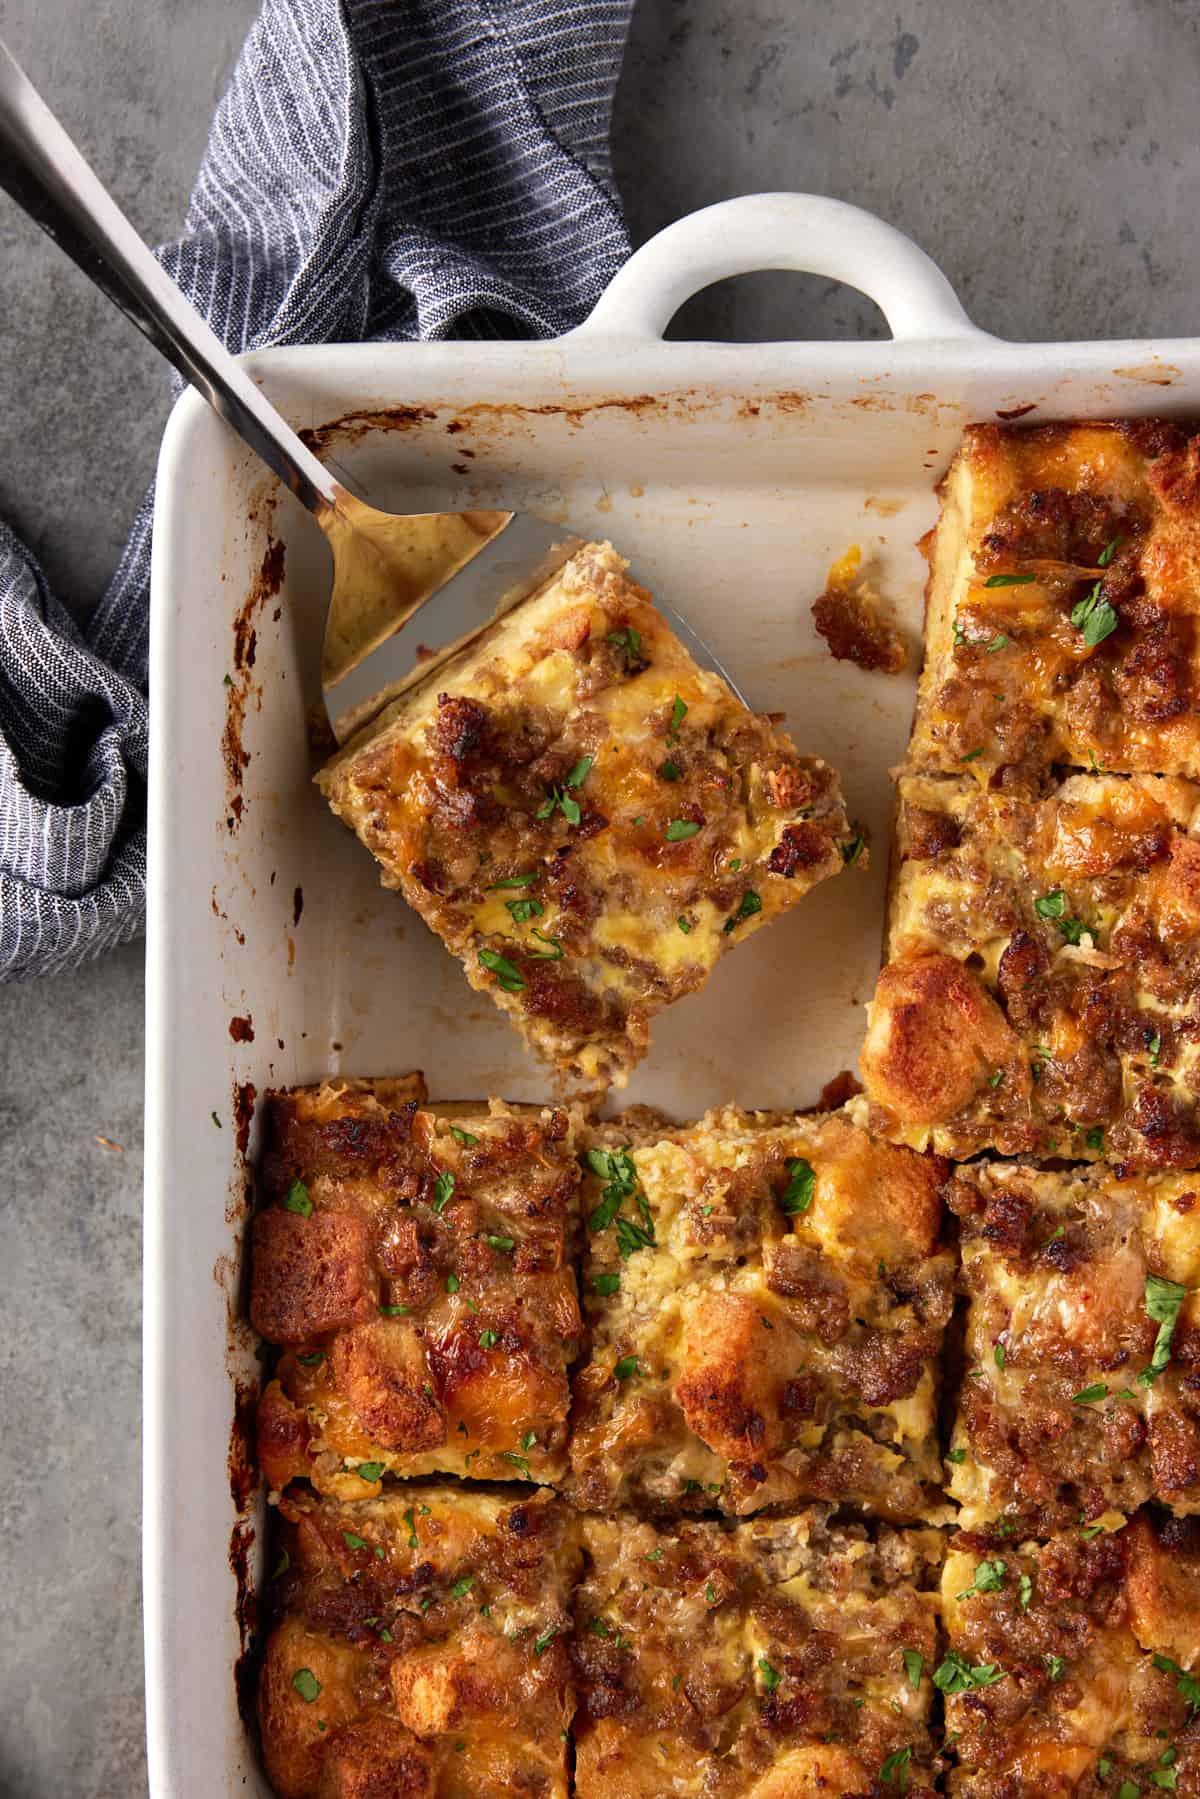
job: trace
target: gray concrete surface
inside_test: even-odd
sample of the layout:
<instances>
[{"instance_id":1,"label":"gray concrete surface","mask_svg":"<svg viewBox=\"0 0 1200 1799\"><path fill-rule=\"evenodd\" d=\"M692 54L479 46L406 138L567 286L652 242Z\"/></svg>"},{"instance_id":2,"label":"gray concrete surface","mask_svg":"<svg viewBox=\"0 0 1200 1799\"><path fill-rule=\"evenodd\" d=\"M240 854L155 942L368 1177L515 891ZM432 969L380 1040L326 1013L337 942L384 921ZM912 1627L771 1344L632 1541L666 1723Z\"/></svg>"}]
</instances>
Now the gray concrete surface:
<instances>
[{"instance_id":1,"label":"gray concrete surface","mask_svg":"<svg viewBox=\"0 0 1200 1799\"><path fill-rule=\"evenodd\" d=\"M1194 97L1200 78L1200 16L1190 0L941 0L641 0L617 107L615 162L637 239L688 209L738 191L793 187L831 193L875 209L917 237L949 273L979 323L1006 336L1036 338L1200 331L1200 249L1191 209L1200 168ZM15 1799L125 1799L144 1791L138 1577L139 1291L142 971L137 946L72 979L0 991L0 1101L3 1339L0 1397L0 1796ZM166 400L155 356L38 234L0 200L0 400L5 420L0 511L36 544L65 597L85 605L100 588L152 465ZM94 0L9 0L2 30L147 235L163 235L178 220L211 111L253 6L249 0ZM684 309L677 331L716 337L862 336L881 329L870 303L815 279L763 276L717 288Z\"/></svg>"}]
</instances>

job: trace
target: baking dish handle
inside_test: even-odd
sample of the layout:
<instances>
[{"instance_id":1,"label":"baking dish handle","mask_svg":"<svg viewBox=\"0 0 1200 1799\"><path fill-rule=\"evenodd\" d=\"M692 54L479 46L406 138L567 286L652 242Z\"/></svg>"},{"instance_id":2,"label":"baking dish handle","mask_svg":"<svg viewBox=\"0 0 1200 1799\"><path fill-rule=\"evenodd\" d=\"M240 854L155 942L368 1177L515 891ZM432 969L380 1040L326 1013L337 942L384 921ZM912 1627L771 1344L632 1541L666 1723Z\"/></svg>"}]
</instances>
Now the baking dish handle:
<instances>
[{"instance_id":1,"label":"baking dish handle","mask_svg":"<svg viewBox=\"0 0 1200 1799\"><path fill-rule=\"evenodd\" d=\"M863 291L881 308L895 339L987 338L966 315L950 283L933 261L908 237L873 214L833 198L806 194L777 193L743 196L714 204L670 224L635 252L608 287L579 333L659 339L677 310L690 296L719 279L757 271L784 270L817 274Z\"/></svg>"}]
</instances>

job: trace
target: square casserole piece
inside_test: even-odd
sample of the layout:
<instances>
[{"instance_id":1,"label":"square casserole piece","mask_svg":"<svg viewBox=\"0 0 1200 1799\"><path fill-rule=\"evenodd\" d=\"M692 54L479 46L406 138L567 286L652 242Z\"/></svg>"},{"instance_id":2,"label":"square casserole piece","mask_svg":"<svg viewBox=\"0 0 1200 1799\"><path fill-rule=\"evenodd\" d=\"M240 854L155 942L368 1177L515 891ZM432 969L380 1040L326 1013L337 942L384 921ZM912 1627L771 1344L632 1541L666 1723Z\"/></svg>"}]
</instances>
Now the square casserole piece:
<instances>
[{"instance_id":1,"label":"square casserole piece","mask_svg":"<svg viewBox=\"0 0 1200 1799\"><path fill-rule=\"evenodd\" d=\"M933 1677L946 1698L947 1791L958 1799L1150 1799L1164 1791L1193 1795L1200 1792L1200 1610L1200 1536L1195 1521L1163 1521L1145 1513L1116 1533L1075 1530L1040 1544L962 1534L946 1559L941 1593L950 1649Z\"/></svg>"},{"instance_id":2,"label":"square casserole piece","mask_svg":"<svg viewBox=\"0 0 1200 1799\"><path fill-rule=\"evenodd\" d=\"M573 1710L569 1599L579 1561L574 1524L565 1507L542 1492L521 1498L464 1487L413 1484L350 1506L294 1490L281 1499L280 1572L269 1590L277 1622L268 1639L257 1693L265 1765L279 1799L445 1799L509 1794L564 1799L568 1791L567 1729Z\"/></svg>"},{"instance_id":3,"label":"square casserole piece","mask_svg":"<svg viewBox=\"0 0 1200 1799\"><path fill-rule=\"evenodd\" d=\"M384 1472L410 1476L443 1471L479 1479L555 1480L565 1472L570 1366L582 1334L573 1265L579 1169L565 1112L493 1104L425 1106L419 1076L406 1081L339 1081L268 1097L268 1145L260 1174L264 1203L253 1223L251 1319L266 1341L283 1352L257 1411L259 1460L271 1489L306 1476L319 1492L350 1500L377 1493Z\"/></svg>"},{"instance_id":4,"label":"square casserole piece","mask_svg":"<svg viewBox=\"0 0 1200 1799\"><path fill-rule=\"evenodd\" d=\"M604 1512L629 1502L643 1509L748 1512L809 1498L842 1502L894 1520L928 1520L939 1515L941 1465L936 1436L938 1357L952 1303L953 1262L941 1244L943 1165L872 1138L835 1114L775 1123L727 1108L670 1135L649 1129L629 1148L621 1123L604 1129L589 1152L583 1202L589 1232L583 1291L591 1330L589 1358L575 1377L569 1491L581 1507Z\"/></svg>"},{"instance_id":5,"label":"square casserole piece","mask_svg":"<svg viewBox=\"0 0 1200 1799\"><path fill-rule=\"evenodd\" d=\"M1200 1272L1200 1176L1169 1173L1120 1179L1107 1168L1048 1171L996 1163L961 1168L945 1188L949 1207L960 1218L963 1280L969 1297L963 1377L951 1452L952 1494L963 1506L964 1523L1004 1518L1007 1528L1039 1532L1128 1513L1150 1498L1182 1514L1200 1512Z\"/></svg>"},{"instance_id":6,"label":"square casserole piece","mask_svg":"<svg viewBox=\"0 0 1200 1799\"><path fill-rule=\"evenodd\" d=\"M819 760L802 757L775 723L750 712L718 677L699 668L609 545L592 545L458 655L386 708L317 777L326 798L378 859L385 885L396 887L463 965L469 982L505 1010L532 1048L565 1076L590 1088L623 1081L647 1048L649 1019L666 1005L703 985L719 957L841 867L849 832L835 774Z\"/></svg>"},{"instance_id":7,"label":"square casserole piece","mask_svg":"<svg viewBox=\"0 0 1200 1799\"><path fill-rule=\"evenodd\" d=\"M1139 420L1090 424L1055 424L1031 427L971 426L941 488L942 513L931 543L926 620L926 656L909 759L918 770L958 772L968 765L987 780L999 769L1038 771L1053 765L1200 776L1200 438L1169 422Z\"/></svg>"},{"instance_id":8,"label":"square casserole piece","mask_svg":"<svg viewBox=\"0 0 1200 1799\"><path fill-rule=\"evenodd\" d=\"M933 1751L928 1726L937 1643L936 1588L941 1548L939 1533L831 1524L824 1508L789 1517L758 1519L727 1530L710 1521L656 1528L627 1516L582 1519L585 1571L575 1597L578 1698L575 1791L580 1799L815 1799L903 1791L914 1797L932 1792Z\"/></svg>"},{"instance_id":9,"label":"square casserole piece","mask_svg":"<svg viewBox=\"0 0 1200 1799\"><path fill-rule=\"evenodd\" d=\"M970 776L901 776L887 964L876 987L862 1065L869 1103L859 1111L887 1135L961 1159L990 1146L1005 1152L1085 1160L1100 1156L1139 1167L1195 1167L1200 1160L1200 787L1184 779L1082 775L1047 779L1037 791L982 786Z\"/></svg>"}]
</instances>

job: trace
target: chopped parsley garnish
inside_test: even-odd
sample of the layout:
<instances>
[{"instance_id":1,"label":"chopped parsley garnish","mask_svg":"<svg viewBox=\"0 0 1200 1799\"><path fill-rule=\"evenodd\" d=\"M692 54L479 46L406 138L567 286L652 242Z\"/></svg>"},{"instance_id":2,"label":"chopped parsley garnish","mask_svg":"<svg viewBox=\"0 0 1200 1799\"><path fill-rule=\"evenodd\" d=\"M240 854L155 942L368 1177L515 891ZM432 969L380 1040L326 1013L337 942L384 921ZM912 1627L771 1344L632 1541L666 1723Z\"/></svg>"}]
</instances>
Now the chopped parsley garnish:
<instances>
[{"instance_id":1,"label":"chopped parsley garnish","mask_svg":"<svg viewBox=\"0 0 1200 1799\"><path fill-rule=\"evenodd\" d=\"M965 1448L961 1447L946 1452L945 1459L952 1464L959 1465L965 1461L967 1452Z\"/></svg>"},{"instance_id":2,"label":"chopped parsley garnish","mask_svg":"<svg viewBox=\"0 0 1200 1799\"><path fill-rule=\"evenodd\" d=\"M485 1329L480 1332L478 1340L480 1347L484 1349L489 1349L495 1346L499 1339L497 1333L491 1329Z\"/></svg>"},{"instance_id":3,"label":"chopped parsley garnish","mask_svg":"<svg viewBox=\"0 0 1200 1799\"><path fill-rule=\"evenodd\" d=\"M537 1436L535 1430L528 1430L521 1439L521 1450L526 1451L537 1444Z\"/></svg>"},{"instance_id":4,"label":"chopped parsley garnish","mask_svg":"<svg viewBox=\"0 0 1200 1799\"><path fill-rule=\"evenodd\" d=\"M997 1069L988 1078L988 1087L995 1090L1003 1081L1005 1073L1004 1069Z\"/></svg>"},{"instance_id":5,"label":"chopped parsley garnish","mask_svg":"<svg viewBox=\"0 0 1200 1799\"><path fill-rule=\"evenodd\" d=\"M718 1601L715 1589L711 1582L706 1585L705 1594L706 1602L710 1605L715 1605Z\"/></svg>"},{"instance_id":6,"label":"chopped parsley garnish","mask_svg":"<svg viewBox=\"0 0 1200 1799\"><path fill-rule=\"evenodd\" d=\"M727 866L728 872L735 872L739 871L742 865L742 860L739 856L731 859Z\"/></svg>"},{"instance_id":7,"label":"chopped parsley garnish","mask_svg":"<svg viewBox=\"0 0 1200 1799\"><path fill-rule=\"evenodd\" d=\"M724 934L731 934L736 927L747 918L762 911L762 901L759 895L751 890L747 890L742 897L738 911L726 922L723 928Z\"/></svg>"},{"instance_id":8,"label":"chopped parsley garnish","mask_svg":"<svg viewBox=\"0 0 1200 1799\"><path fill-rule=\"evenodd\" d=\"M1118 548L1123 540L1122 534L1116 534L1105 546L1097 558L1098 566L1104 568L1110 565Z\"/></svg>"},{"instance_id":9,"label":"chopped parsley garnish","mask_svg":"<svg viewBox=\"0 0 1200 1799\"><path fill-rule=\"evenodd\" d=\"M376 1482L381 1479L384 1469L384 1463L377 1461L371 1462L359 1462L354 1468L347 1470L366 1482Z\"/></svg>"},{"instance_id":10,"label":"chopped parsley garnish","mask_svg":"<svg viewBox=\"0 0 1200 1799\"><path fill-rule=\"evenodd\" d=\"M671 717L668 729L668 738L672 739L677 735L679 727L688 710L687 706L680 696L676 695L673 702Z\"/></svg>"},{"instance_id":11,"label":"chopped parsley garnish","mask_svg":"<svg viewBox=\"0 0 1200 1799\"><path fill-rule=\"evenodd\" d=\"M414 1549L419 1547L419 1541L416 1527L414 1507L410 1507L402 1513L403 1522L409 1526L408 1546Z\"/></svg>"},{"instance_id":12,"label":"chopped parsley garnish","mask_svg":"<svg viewBox=\"0 0 1200 1799\"><path fill-rule=\"evenodd\" d=\"M545 1652L558 1633L557 1627L553 1627L535 1641L533 1646L535 1655L540 1655Z\"/></svg>"},{"instance_id":13,"label":"chopped parsley garnish","mask_svg":"<svg viewBox=\"0 0 1200 1799\"><path fill-rule=\"evenodd\" d=\"M845 866L852 866L860 860L865 847L866 841L864 832L858 831L854 837L840 845L840 852Z\"/></svg>"},{"instance_id":14,"label":"chopped parsley garnish","mask_svg":"<svg viewBox=\"0 0 1200 1799\"><path fill-rule=\"evenodd\" d=\"M284 1206L290 1212L306 1218L311 1215L313 1209L307 1186L296 1178L291 1184L284 1200Z\"/></svg>"},{"instance_id":15,"label":"chopped parsley garnish","mask_svg":"<svg viewBox=\"0 0 1200 1799\"><path fill-rule=\"evenodd\" d=\"M1088 1129L1084 1134L1084 1144L1088 1150L1098 1153L1104 1152L1104 1127L1096 1126Z\"/></svg>"},{"instance_id":16,"label":"chopped parsley garnish","mask_svg":"<svg viewBox=\"0 0 1200 1799\"><path fill-rule=\"evenodd\" d=\"M324 1359L324 1351L318 1350L307 1354L302 1354L297 1357L298 1362L304 1366L318 1366Z\"/></svg>"},{"instance_id":17,"label":"chopped parsley garnish","mask_svg":"<svg viewBox=\"0 0 1200 1799\"><path fill-rule=\"evenodd\" d=\"M965 753L960 759L963 762L969 762L975 760L983 754L983 749L981 745Z\"/></svg>"},{"instance_id":18,"label":"chopped parsley garnish","mask_svg":"<svg viewBox=\"0 0 1200 1799\"><path fill-rule=\"evenodd\" d=\"M451 1130L452 1138L462 1146L467 1147L478 1145L479 1139L475 1136L457 1127L452 1125Z\"/></svg>"},{"instance_id":19,"label":"chopped parsley garnish","mask_svg":"<svg viewBox=\"0 0 1200 1799\"><path fill-rule=\"evenodd\" d=\"M687 820L674 819L668 822L665 832L665 839L669 842L677 842L689 839L698 833L701 828L698 823Z\"/></svg>"},{"instance_id":20,"label":"chopped parsley garnish","mask_svg":"<svg viewBox=\"0 0 1200 1799\"><path fill-rule=\"evenodd\" d=\"M660 764L657 772L661 778L669 782L676 782L681 779L682 772L679 766L672 759L667 758Z\"/></svg>"},{"instance_id":21,"label":"chopped parsley garnish","mask_svg":"<svg viewBox=\"0 0 1200 1799\"><path fill-rule=\"evenodd\" d=\"M519 924L528 922L532 918L542 916L545 910L543 904L535 898L527 897L516 900L505 901L506 908L510 913L515 923Z\"/></svg>"},{"instance_id":22,"label":"chopped parsley garnish","mask_svg":"<svg viewBox=\"0 0 1200 1799\"><path fill-rule=\"evenodd\" d=\"M1066 911L1066 895L1062 888L1051 891L1035 900L1035 910L1040 917L1054 921L1067 941L1077 946L1088 927L1077 917L1069 916Z\"/></svg>"},{"instance_id":23,"label":"chopped parsley garnish","mask_svg":"<svg viewBox=\"0 0 1200 1799\"><path fill-rule=\"evenodd\" d=\"M1145 1040L1151 1067L1157 1068L1159 1064L1162 1040L1160 1032L1156 1032Z\"/></svg>"},{"instance_id":24,"label":"chopped parsley garnish","mask_svg":"<svg viewBox=\"0 0 1200 1799\"><path fill-rule=\"evenodd\" d=\"M552 960L562 959L564 953L561 941L542 932L536 925L532 930L532 935L540 941L551 946L549 949L540 951L529 949L526 953L539 959Z\"/></svg>"},{"instance_id":25,"label":"chopped parsley garnish","mask_svg":"<svg viewBox=\"0 0 1200 1799\"><path fill-rule=\"evenodd\" d=\"M275 1581L282 1577L290 1568L290 1556L287 1551L282 1550L279 1560L270 1578Z\"/></svg>"},{"instance_id":26,"label":"chopped parsley garnish","mask_svg":"<svg viewBox=\"0 0 1200 1799\"><path fill-rule=\"evenodd\" d=\"M581 820L581 809L577 801L568 793L564 791L557 794L557 804L563 816L571 826L578 826Z\"/></svg>"},{"instance_id":27,"label":"chopped parsley garnish","mask_svg":"<svg viewBox=\"0 0 1200 1799\"><path fill-rule=\"evenodd\" d=\"M1007 1569L1007 1564L1001 1559L984 1559L978 1564L972 1584L955 1597L960 1601L976 1593L984 1594L997 1591L1002 1587Z\"/></svg>"},{"instance_id":28,"label":"chopped parsley garnish","mask_svg":"<svg viewBox=\"0 0 1200 1799\"><path fill-rule=\"evenodd\" d=\"M1010 640L1006 633L997 633L985 647L986 653L991 654L995 653L1007 646Z\"/></svg>"},{"instance_id":29,"label":"chopped parsley garnish","mask_svg":"<svg viewBox=\"0 0 1200 1799\"><path fill-rule=\"evenodd\" d=\"M638 1180L634 1164L626 1147L617 1151L589 1150L584 1159L587 1167L605 1181L600 1202L593 1210L588 1221L590 1230L597 1234L615 1222L617 1245L623 1261L640 1249L656 1245L653 1217ZM633 1199L641 1216L641 1223L621 1214L625 1199Z\"/></svg>"},{"instance_id":30,"label":"chopped parsley garnish","mask_svg":"<svg viewBox=\"0 0 1200 1799\"><path fill-rule=\"evenodd\" d=\"M489 1245L502 1252L511 1252L515 1247L515 1238L503 1235L488 1233L486 1239Z\"/></svg>"},{"instance_id":31,"label":"chopped parsley garnish","mask_svg":"<svg viewBox=\"0 0 1200 1799\"><path fill-rule=\"evenodd\" d=\"M597 1616L590 1620L588 1627L591 1633L606 1640L611 1634L610 1628L604 1620Z\"/></svg>"},{"instance_id":32,"label":"chopped parsley garnish","mask_svg":"<svg viewBox=\"0 0 1200 1799\"><path fill-rule=\"evenodd\" d=\"M378 1308L381 1315L386 1317L406 1315L409 1310L408 1305L399 1304L395 1305L385 1305Z\"/></svg>"},{"instance_id":33,"label":"chopped parsley garnish","mask_svg":"<svg viewBox=\"0 0 1200 1799\"><path fill-rule=\"evenodd\" d=\"M933 1674L932 1679L935 1686L946 1695L953 1695L990 1686L1005 1678L1004 1670L996 1663L971 1665L959 1651L951 1649Z\"/></svg>"},{"instance_id":34,"label":"chopped parsley garnish","mask_svg":"<svg viewBox=\"0 0 1200 1799\"><path fill-rule=\"evenodd\" d=\"M585 780L593 765L594 760L593 756L584 756L576 762L565 778L565 783L568 788L575 789L579 788Z\"/></svg>"},{"instance_id":35,"label":"chopped parsley garnish","mask_svg":"<svg viewBox=\"0 0 1200 1799\"><path fill-rule=\"evenodd\" d=\"M912 1749L909 1745L894 1753L885 1760L880 1769L880 1778L886 1784L896 1786L901 1793L906 1790L909 1765L911 1760Z\"/></svg>"},{"instance_id":36,"label":"chopped parsley garnish","mask_svg":"<svg viewBox=\"0 0 1200 1799\"><path fill-rule=\"evenodd\" d=\"M1144 1302L1147 1315L1159 1325L1150 1363L1137 1377L1139 1385L1150 1385L1166 1368L1170 1359L1172 1338L1179 1313L1188 1291L1186 1287L1153 1273L1146 1276L1144 1292Z\"/></svg>"},{"instance_id":37,"label":"chopped parsley garnish","mask_svg":"<svg viewBox=\"0 0 1200 1799\"><path fill-rule=\"evenodd\" d=\"M478 960L481 966L495 974L501 987L506 991L515 993L523 990L526 984L520 972L511 961L493 950L481 947L478 952Z\"/></svg>"},{"instance_id":38,"label":"chopped parsley garnish","mask_svg":"<svg viewBox=\"0 0 1200 1799\"><path fill-rule=\"evenodd\" d=\"M1028 1611L1032 1599L1034 1587L1033 1577L1027 1573L1021 1573L1018 1585L1020 1609L1024 1612Z\"/></svg>"},{"instance_id":39,"label":"chopped parsley garnish","mask_svg":"<svg viewBox=\"0 0 1200 1799\"><path fill-rule=\"evenodd\" d=\"M291 1683L294 1689L306 1703L314 1703L322 1691L322 1685L309 1668L303 1666L293 1674Z\"/></svg>"},{"instance_id":40,"label":"chopped parsley garnish","mask_svg":"<svg viewBox=\"0 0 1200 1799\"><path fill-rule=\"evenodd\" d=\"M691 933L693 927L691 922L686 916L681 914L677 919L677 925L680 931L686 935Z\"/></svg>"},{"instance_id":41,"label":"chopped parsley garnish","mask_svg":"<svg viewBox=\"0 0 1200 1799\"><path fill-rule=\"evenodd\" d=\"M1100 1382L1089 1385L1072 1396L1072 1404L1089 1405L1104 1399L1108 1396L1108 1389L1105 1383Z\"/></svg>"},{"instance_id":42,"label":"chopped parsley garnish","mask_svg":"<svg viewBox=\"0 0 1200 1799\"><path fill-rule=\"evenodd\" d=\"M997 1342L994 1346L994 1359L996 1367L1002 1371L1006 1365L1006 1350L1005 1345L1001 1342Z\"/></svg>"},{"instance_id":43,"label":"chopped parsley garnish","mask_svg":"<svg viewBox=\"0 0 1200 1799\"><path fill-rule=\"evenodd\" d=\"M368 1549L369 1545L365 1539L351 1531L342 1531L343 1539L348 1549L355 1550Z\"/></svg>"},{"instance_id":44,"label":"chopped parsley garnish","mask_svg":"<svg viewBox=\"0 0 1200 1799\"><path fill-rule=\"evenodd\" d=\"M1152 1658L1153 1666L1160 1671L1174 1674L1177 1678L1177 1691L1193 1714L1200 1710L1200 1678L1186 1671L1170 1658L1156 1652Z\"/></svg>"},{"instance_id":45,"label":"chopped parsley garnish","mask_svg":"<svg viewBox=\"0 0 1200 1799\"><path fill-rule=\"evenodd\" d=\"M1116 1799L1141 1799L1141 1790L1135 1781L1127 1779L1122 1781L1117 1790Z\"/></svg>"},{"instance_id":46,"label":"chopped parsley garnish","mask_svg":"<svg viewBox=\"0 0 1200 1799\"><path fill-rule=\"evenodd\" d=\"M989 576L983 584L985 588L991 589L1031 584L1035 581L1036 577L1033 573L1002 573Z\"/></svg>"},{"instance_id":47,"label":"chopped parsley garnish","mask_svg":"<svg viewBox=\"0 0 1200 1799\"><path fill-rule=\"evenodd\" d=\"M903 1649L903 1659L909 1686L915 1691L919 1687L924 1665L924 1659L920 1652L910 1649Z\"/></svg>"},{"instance_id":48,"label":"chopped parsley garnish","mask_svg":"<svg viewBox=\"0 0 1200 1799\"><path fill-rule=\"evenodd\" d=\"M460 1289L461 1283L459 1278L455 1273L451 1273L446 1276L445 1285L445 1289L447 1293L452 1295L457 1293Z\"/></svg>"},{"instance_id":49,"label":"chopped parsley garnish","mask_svg":"<svg viewBox=\"0 0 1200 1799\"><path fill-rule=\"evenodd\" d=\"M785 1166L789 1178L787 1184L778 1197L779 1208L787 1215L803 1214L811 1207L815 1191L815 1171L807 1159L795 1157L787 1160Z\"/></svg>"},{"instance_id":50,"label":"chopped parsley garnish","mask_svg":"<svg viewBox=\"0 0 1200 1799\"><path fill-rule=\"evenodd\" d=\"M1102 1525L1097 1524L1086 1527L1081 1532L1081 1538L1085 1541L1090 1541L1102 1533L1104 1528Z\"/></svg>"},{"instance_id":51,"label":"chopped parsley garnish","mask_svg":"<svg viewBox=\"0 0 1200 1799\"><path fill-rule=\"evenodd\" d=\"M602 1273L595 1276L592 1282L594 1291L601 1296L610 1296L619 1290L620 1284L620 1276L616 1273Z\"/></svg>"},{"instance_id":52,"label":"chopped parsley garnish","mask_svg":"<svg viewBox=\"0 0 1200 1799\"><path fill-rule=\"evenodd\" d=\"M624 1381L639 1372L638 1355L631 1355L618 1360L613 1369L614 1378L619 1381Z\"/></svg>"},{"instance_id":53,"label":"chopped parsley garnish","mask_svg":"<svg viewBox=\"0 0 1200 1799\"><path fill-rule=\"evenodd\" d=\"M1047 1654L1045 1658L1047 1671L1052 1682L1056 1682L1061 1678L1065 1665L1064 1658L1056 1654Z\"/></svg>"},{"instance_id":54,"label":"chopped parsley garnish","mask_svg":"<svg viewBox=\"0 0 1200 1799\"><path fill-rule=\"evenodd\" d=\"M471 1590L474 1584L474 1576L464 1576L455 1583L451 1590L452 1598L459 1599L465 1597Z\"/></svg>"},{"instance_id":55,"label":"chopped parsley garnish","mask_svg":"<svg viewBox=\"0 0 1200 1799\"><path fill-rule=\"evenodd\" d=\"M607 633L607 640L623 651L629 663L641 662L641 636L633 627L628 627L623 630Z\"/></svg>"},{"instance_id":56,"label":"chopped parsley garnish","mask_svg":"<svg viewBox=\"0 0 1200 1799\"><path fill-rule=\"evenodd\" d=\"M1120 619L1109 601L1102 596L1101 582L1097 581L1084 599L1073 608L1070 615L1072 624L1080 631L1087 646L1094 648L1116 630Z\"/></svg>"},{"instance_id":57,"label":"chopped parsley garnish","mask_svg":"<svg viewBox=\"0 0 1200 1799\"><path fill-rule=\"evenodd\" d=\"M449 1170L442 1170L437 1177L435 1184L435 1195L432 1207L435 1214L440 1215L454 1193L456 1181L454 1173Z\"/></svg>"},{"instance_id":58,"label":"chopped parsley garnish","mask_svg":"<svg viewBox=\"0 0 1200 1799\"><path fill-rule=\"evenodd\" d=\"M782 1677L781 1673L771 1665L767 1657L759 1657L757 1666L762 1676L764 1685L768 1693L773 1693L780 1684Z\"/></svg>"},{"instance_id":59,"label":"chopped parsley garnish","mask_svg":"<svg viewBox=\"0 0 1200 1799\"><path fill-rule=\"evenodd\" d=\"M523 874L510 876L506 879L492 884L484 889L488 892L513 888L519 888L531 885L537 878L537 870Z\"/></svg>"}]
</instances>

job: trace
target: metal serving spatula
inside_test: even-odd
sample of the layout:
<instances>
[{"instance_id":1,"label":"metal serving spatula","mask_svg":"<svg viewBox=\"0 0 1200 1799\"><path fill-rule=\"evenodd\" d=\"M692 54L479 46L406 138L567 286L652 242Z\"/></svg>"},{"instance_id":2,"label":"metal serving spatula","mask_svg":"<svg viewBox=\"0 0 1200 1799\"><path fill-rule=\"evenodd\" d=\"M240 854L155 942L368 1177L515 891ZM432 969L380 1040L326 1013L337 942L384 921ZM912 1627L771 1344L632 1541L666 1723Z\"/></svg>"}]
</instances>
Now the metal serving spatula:
<instances>
[{"instance_id":1,"label":"metal serving spatula","mask_svg":"<svg viewBox=\"0 0 1200 1799\"><path fill-rule=\"evenodd\" d=\"M312 513L331 546L334 574L323 645L322 680L329 723L339 743L368 720L413 673L414 653L396 634L437 594L442 595L436 619L444 647L456 648L555 572L583 540L533 516L501 511L402 514L380 511L353 494L313 455L165 273L3 44L0 42L0 184L118 306ZM697 661L736 685L686 621L659 600L659 608Z\"/></svg>"}]
</instances>

